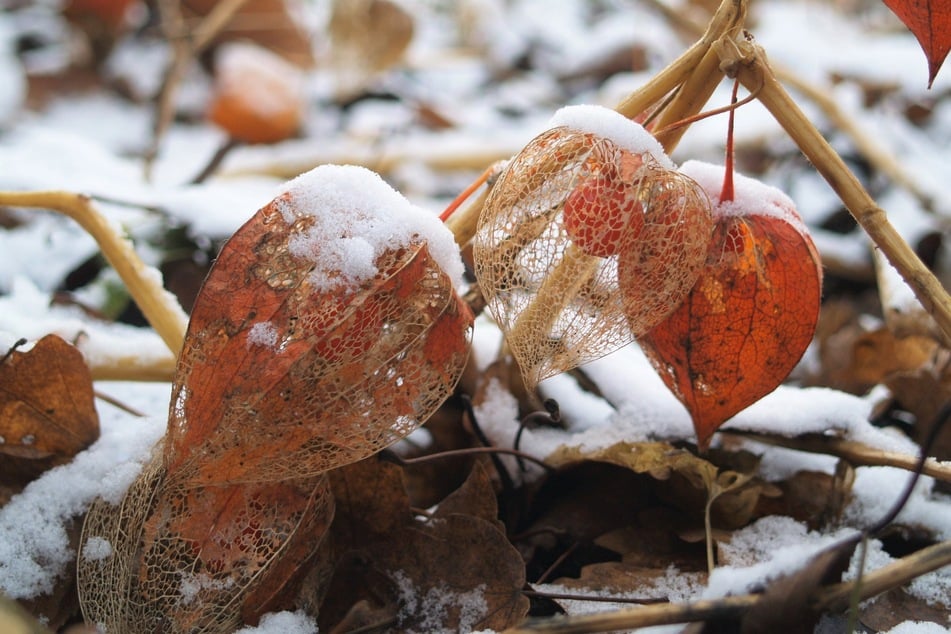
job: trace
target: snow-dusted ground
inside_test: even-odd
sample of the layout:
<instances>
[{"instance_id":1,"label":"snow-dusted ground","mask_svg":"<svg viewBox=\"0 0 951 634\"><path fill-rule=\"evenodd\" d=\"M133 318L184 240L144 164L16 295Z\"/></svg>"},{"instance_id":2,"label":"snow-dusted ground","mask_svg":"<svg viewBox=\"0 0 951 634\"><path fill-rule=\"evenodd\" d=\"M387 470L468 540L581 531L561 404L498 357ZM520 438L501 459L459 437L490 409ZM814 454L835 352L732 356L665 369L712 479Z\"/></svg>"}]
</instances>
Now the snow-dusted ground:
<instances>
[{"instance_id":1,"label":"snow-dusted ground","mask_svg":"<svg viewBox=\"0 0 951 634\"><path fill-rule=\"evenodd\" d=\"M0 13L0 190L66 189L142 206L100 202L98 207L137 240L143 259L154 265L160 255L145 243L171 223L182 224L195 240L223 240L283 187L284 178L272 176L274 165L310 167L322 161L387 165L384 176L417 206L436 214L493 159L509 156L545 127L552 113L567 102L612 106L687 46L647 3L570 0L466 0L450 10L434 0L407 1L417 18L417 34L404 66L378 80L377 88L398 93L404 100L365 100L343 112L332 106L333 71L321 65L311 73L307 87L310 100L303 137L276 146L239 149L225 162L220 176L200 185L186 184L224 139L209 123L175 124L166 138L151 181L144 180L139 154L150 142L151 111L102 91L63 96L36 112L24 109L22 68L12 45L19 32L65 27L40 9ZM934 214L894 185L879 185L892 221L910 241L946 225L951 199L942 190L951 166L951 100L937 100L925 128L914 127L900 114L898 103L949 94L951 75L946 70L926 92L926 65L918 45L877 2L869 2L860 19L839 13L831 2L755 2L752 32L774 60L820 86L911 173L917 185L934 199ZM102 439L70 463L48 472L0 510L0 589L13 597L29 597L49 589L69 559L64 524L98 496L117 497L164 428L169 385L149 383L104 383L97 388L149 414L141 420L100 401ZM168 356L160 339L152 331L94 322L77 309L50 305L50 295L68 272L96 253L96 244L71 221L48 212L16 212L24 223L0 233L0 351L22 337L33 340L53 331L70 340L85 332L88 356L136 355L148 360ZM591 449L622 441L692 438L689 416L660 381L636 346L629 346L585 367L606 398L596 398L567 377L555 377L542 384L545 395L557 398L572 428L525 430L520 446L543 457L564 443ZM868 424L871 408L886 395L879 389L862 398L828 389L784 386L734 418L728 427L790 435L831 432L886 450L915 455L917 448L904 437ZM744 548L744 558L717 570L706 587L688 584L674 573L657 592L683 600L739 592L800 565L811 554L847 532L816 534L788 518L765 518L735 533L732 549ZM830 189L814 175L780 161L762 178L785 189L813 230L822 256L853 263L868 256L863 234L831 235L817 226L838 206ZM849 526L861 529L881 517L900 493L908 474L889 467L859 467L846 517ZM122 41L109 63L109 71L142 86L156 85L166 51L159 45ZM951 500L933 492L933 481L924 477L900 519L928 528L940 539L951 539ZM648 70L617 74L600 86L557 81L631 44L645 48ZM792 145L762 107L755 104L740 109L736 143L765 145L779 155L792 153ZM722 116L693 126L671 158L720 161L726 132ZM777 481L802 468L832 472L834 459L750 444L762 456L762 476ZM514 397L498 388L480 408L480 421L498 445L510 445L516 429ZM474 347L477 363L487 363L496 354L500 333L486 317L477 320ZM281 614L265 619L256 632L314 632L314 623L302 614ZM951 569L917 579L910 591L918 597L951 597ZM455 127L442 132L421 128L409 103L426 102L450 117ZM208 79L195 71L181 96L182 109L196 111L207 95ZM893 98L864 109L857 80L893 87ZM67 43L22 58L30 72L55 66ZM494 73L529 51L534 71L495 78ZM465 169L443 169L446 158L487 157ZM81 291L84 302L102 301L105 281ZM869 567L883 566L891 558L873 542ZM302 7L317 25L327 11L318 3ZM711 100L715 106L729 102L729 87L724 83ZM929 626L906 623L892 632L930 632ZM805 99L802 106L822 126L824 117ZM851 149L846 136L832 136L836 148ZM833 86L832 75L851 78ZM469 17L462 29L456 11ZM590 14L593 3L606 10Z\"/></svg>"}]
</instances>

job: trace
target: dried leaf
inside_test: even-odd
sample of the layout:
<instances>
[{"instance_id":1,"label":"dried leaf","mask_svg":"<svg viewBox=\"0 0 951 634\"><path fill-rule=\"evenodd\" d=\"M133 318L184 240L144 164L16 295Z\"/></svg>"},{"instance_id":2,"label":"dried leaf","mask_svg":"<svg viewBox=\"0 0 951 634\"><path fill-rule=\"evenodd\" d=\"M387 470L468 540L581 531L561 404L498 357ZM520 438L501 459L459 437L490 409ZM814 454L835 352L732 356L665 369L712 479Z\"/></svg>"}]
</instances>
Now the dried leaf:
<instances>
[{"instance_id":1,"label":"dried leaf","mask_svg":"<svg viewBox=\"0 0 951 634\"><path fill-rule=\"evenodd\" d=\"M340 553L350 549L360 549L377 541L388 541L394 532L412 521L409 499L404 488L401 469L393 464L372 457L331 471L329 475L337 503L337 511L333 527L333 543L336 550Z\"/></svg>"},{"instance_id":2,"label":"dried leaf","mask_svg":"<svg viewBox=\"0 0 951 634\"><path fill-rule=\"evenodd\" d=\"M883 0L884 4L893 11L916 37L924 52L928 62L930 88L951 47L951 6L943 0Z\"/></svg>"},{"instance_id":3,"label":"dried leaf","mask_svg":"<svg viewBox=\"0 0 951 634\"><path fill-rule=\"evenodd\" d=\"M391 579L397 582L402 603L396 629L404 631L463 631L486 630L501 631L520 622L528 612L528 599L521 594L525 583L525 568L520 554L493 522L466 515L451 514L425 527L407 527L393 536L393 543L385 560L385 566Z\"/></svg>"},{"instance_id":4,"label":"dried leaf","mask_svg":"<svg viewBox=\"0 0 951 634\"><path fill-rule=\"evenodd\" d=\"M328 29L332 44L332 63L337 70L341 85L338 90L341 98L347 98L359 92L373 76L394 66L400 62L414 35L414 18L402 5L390 0L338 0L333 3L332 13Z\"/></svg>"},{"instance_id":5,"label":"dried leaf","mask_svg":"<svg viewBox=\"0 0 951 634\"><path fill-rule=\"evenodd\" d=\"M674 587L668 580L671 573L672 562L659 568L650 568L624 561L625 562L601 562L584 566L578 579L568 578L558 578L556 583L567 588L586 594L594 591L602 595L615 595L625 598L650 599L668 599L675 602L682 599L676 596L672 597L665 591ZM686 595L685 588L692 587L699 591L706 583L707 575L705 571L678 570L676 573L678 590Z\"/></svg>"},{"instance_id":6,"label":"dried leaf","mask_svg":"<svg viewBox=\"0 0 951 634\"><path fill-rule=\"evenodd\" d=\"M865 393L872 387L886 381L896 373L902 373L920 368L930 361L938 346L932 338L920 336L896 337L889 329L866 331L857 326L845 328L825 339L820 347L820 357L823 363L824 385L861 395Z\"/></svg>"},{"instance_id":7,"label":"dried leaf","mask_svg":"<svg viewBox=\"0 0 951 634\"><path fill-rule=\"evenodd\" d=\"M835 543L810 558L803 568L796 572L771 582L760 600L743 615L741 622L741 633L748 634L776 631L798 634L812 633L820 616L814 608L811 600L817 588L823 585L839 581L848 564L852 554L859 541L859 535Z\"/></svg>"},{"instance_id":8,"label":"dried leaf","mask_svg":"<svg viewBox=\"0 0 951 634\"><path fill-rule=\"evenodd\" d=\"M905 621L928 622L947 627L949 610L951 610L951 598L943 602L935 602L931 603L908 593L900 588L895 588L876 597L873 601L863 602L860 606L860 620L865 627L878 632L884 632L892 630Z\"/></svg>"},{"instance_id":9,"label":"dried leaf","mask_svg":"<svg viewBox=\"0 0 951 634\"><path fill-rule=\"evenodd\" d=\"M475 462L469 476L461 486L440 502L433 516L439 518L454 514L462 514L480 518L489 522L495 523L500 530L505 531L504 526L498 520L498 505L494 489L485 468L480 463Z\"/></svg>"},{"instance_id":10,"label":"dried leaf","mask_svg":"<svg viewBox=\"0 0 951 634\"><path fill-rule=\"evenodd\" d=\"M713 500L712 512L719 524L734 527L743 525L751 519L759 499L764 491L765 484L751 479L750 475L721 469L712 463L689 452L661 442L628 443L620 442L605 448L592 450L563 446L545 458L547 464L558 467L585 461L603 462L628 468L636 473L644 473L665 483L657 489L663 498L677 507L701 517L708 498Z\"/></svg>"},{"instance_id":11,"label":"dried leaf","mask_svg":"<svg viewBox=\"0 0 951 634\"><path fill-rule=\"evenodd\" d=\"M99 426L90 371L77 348L55 335L48 335L40 339L29 352L12 351L0 366L0 471L4 485L24 485L50 467L67 462L77 453L92 444L99 436Z\"/></svg>"},{"instance_id":12,"label":"dried leaf","mask_svg":"<svg viewBox=\"0 0 951 634\"><path fill-rule=\"evenodd\" d=\"M666 480L675 472L683 474L697 489L707 489L716 481L718 468L708 461L682 449L678 449L667 443L659 442L643 442L639 443L619 442L604 448L592 450L585 450L579 447L563 446L546 456L546 463L555 467L562 467L579 462L592 460L617 465L630 469L636 473L647 474L658 480Z\"/></svg>"},{"instance_id":13,"label":"dried leaf","mask_svg":"<svg viewBox=\"0 0 951 634\"><path fill-rule=\"evenodd\" d=\"M345 468L332 476L341 499L340 512L334 523L334 542L350 552L343 553L319 615L321 629L343 631L342 622L351 627L387 615L397 618L397 631L469 631L473 629L504 629L518 622L527 613L527 600L521 595L525 567L517 550L509 543L494 517L490 520L447 511L472 501L477 508L485 509L494 496L484 473L474 472L472 479L446 501L446 506L430 524L410 519L408 503L394 466L369 460Z\"/></svg>"}]
</instances>

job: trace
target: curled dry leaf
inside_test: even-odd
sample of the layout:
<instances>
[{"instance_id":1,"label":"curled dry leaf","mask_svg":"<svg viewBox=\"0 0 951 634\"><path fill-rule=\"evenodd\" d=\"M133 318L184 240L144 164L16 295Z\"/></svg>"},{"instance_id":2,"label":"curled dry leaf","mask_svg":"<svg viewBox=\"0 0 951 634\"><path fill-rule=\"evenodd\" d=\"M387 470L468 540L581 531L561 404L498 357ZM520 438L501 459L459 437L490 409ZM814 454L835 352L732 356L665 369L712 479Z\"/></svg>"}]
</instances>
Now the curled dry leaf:
<instances>
[{"instance_id":1,"label":"curled dry leaf","mask_svg":"<svg viewBox=\"0 0 951 634\"><path fill-rule=\"evenodd\" d=\"M596 461L620 466L640 474L647 474L659 481L670 481L675 475L684 480L696 491L704 495L694 500L682 490L670 497L676 500L684 500L687 505L694 505L695 510L703 509L704 499L717 501L717 512L732 516L731 520L741 524L749 520L763 488L748 475L730 470L722 470L716 465L688 451L663 442L643 442L637 443L622 442L602 448L593 450L583 450L577 447L563 446L545 458L547 464L561 467L585 461Z\"/></svg>"},{"instance_id":2,"label":"curled dry leaf","mask_svg":"<svg viewBox=\"0 0 951 634\"><path fill-rule=\"evenodd\" d=\"M717 222L706 265L697 283L680 306L641 339L642 345L666 385L690 411L701 448L706 449L715 430L729 418L776 388L789 374L811 341L817 324L821 295L821 267L818 254L790 200L780 192L746 178L738 178L735 201L714 203ZM723 169L689 161L682 170L700 181L713 199L723 176Z\"/></svg>"},{"instance_id":3,"label":"curled dry leaf","mask_svg":"<svg viewBox=\"0 0 951 634\"><path fill-rule=\"evenodd\" d=\"M67 462L77 453L92 444L99 437L99 422L94 403L94 394L91 374L79 350L56 335L46 335L27 352L11 351L0 365L0 471L3 475L0 485L24 485L50 467Z\"/></svg>"},{"instance_id":4,"label":"curled dry leaf","mask_svg":"<svg viewBox=\"0 0 951 634\"><path fill-rule=\"evenodd\" d=\"M367 169L326 166L307 176L253 216L223 248L195 304L173 387L167 436L147 468L118 507L99 499L87 516L79 565L80 596L85 617L114 631L229 632L271 610L285 607L334 516L334 498L325 472L373 454L418 427L452 391L466 361L472 314L455 294L450 278L430 251L432 234L407 228L403 241L384 239L375 245L355 232L374 229L389 238L395 229L375 215L404 204L408 209L387 219L394 221L416 220L407 203ZM357 243L363 256L380 250L356 276L349 275L336 243ZM375 192L383 197L363 204L361 197ZM354 215L366 220L352 225ZM329 225L336 233L320 233Z\"/></svg>"},{"instance_id":5,"label":"curled dry leaf","mask_svg":"<svg viewBox=\"0 0 951 634\"><path fill-rule=\"evenodd\" d=\"M666 157L658 157L649 143L636 151L629 143L568 126L557 126L534 138L505 168L489 194L474 241L475 272L492 315L499 324L530 388L545 378L600 357L628 343L654 326L677 306L695 282L705 258L712 223L707 197L694 182L670 169ZM621 118L625 133L635 130L657 144L639 125Z\"/></svg>"}]
</instances>

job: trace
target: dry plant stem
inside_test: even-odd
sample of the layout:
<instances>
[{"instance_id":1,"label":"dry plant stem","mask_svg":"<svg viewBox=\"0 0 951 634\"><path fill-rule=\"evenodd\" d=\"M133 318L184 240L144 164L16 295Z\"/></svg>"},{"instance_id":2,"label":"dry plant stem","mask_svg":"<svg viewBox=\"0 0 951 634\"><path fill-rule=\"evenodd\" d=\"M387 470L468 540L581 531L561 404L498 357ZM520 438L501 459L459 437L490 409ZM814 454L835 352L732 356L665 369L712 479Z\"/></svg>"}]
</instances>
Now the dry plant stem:
<instances>
[{"instance_id":1,"label":"dry plant stem","mask_svg":"<svg viewBox=\"0 0 951 634\"><path fill-rule=\"evenodd\" d=\"M746 432L722 430L721 434L731 434L766 444L802 451L832 455L839 457L855 466L888 466L914 472L919 458L916 456L884 451L853 441L829 437L803 436L792 438ZM951 483L951 462L940 462L930 458L923 465L922 474Z\"/></svg>"},{"instance_id":2,"label":"dry plant stem","mask_svg":"<svg viewBox=\"0 0 951 634\"><path fill-rule=\"evenodd\" d=\"M606 632L658 625L741 618L743 613L759 601L763 595L750 594L679 604L649 605L643 607L622 609L615 612L531 620L519 627L506 630L503 634L582 633ZM819 611L841 612L848 607L850 599L857 586L859 599L864 600L905 584L915 578L951 564L951 539L923 549L881 568L864 575L861 579L817 588L810 598L811 605Z\"/></svg>"},{"instance_id":3,"label":"dry plant stem","mask_svg":"<svg viewBox=\"0 0 951 634\"><path fill-rule=\"evenodd\" d=\"M173 55L161 87L156 108L152 142L145 154L144 165L146 179L150 178L152 167L165 133L171 123L174 112L174 104L179 88L192 59L208 46L216 35L226 26L247 0L223 0L215 4L213 8L189 35L178 2L173 0L163 0L158 3L166 38L173 46Z\"/></svg>"},{"instance_id":4,"label":"dry plant stem","mask_svg":"<svg viewBox=\"0 0 951 634\"><path fill-rule=\"evenodd\" d=\"M623 609L613 612L590 614L527 621L523 626L506 630L502 634L539 634L543 633L576 634L599 632L622 631L642 627L713 620L736 619L759 600L759 595L742 595L714 600L705 600L680 604L662 604Z\"/></svg>"},{"instance_id":5,"label":"dry plant stem","mask_svg":"<svg viewBox=\"0 0 951 634\"><path fill-rule=\"evenodd\" d=\"M493 162L509 159L521 149L521 145L511 139L478 139L478 143L461 139L451 144L430 143L431 135L421 135L412 139L386 139L379 143L366 143L354 141L316 146L312 141L284 141L279 152L265 146L246 149L215 175L218 179L265 175L286 179L294 177L319 165L327 163L361 165L384 175L409 162L422 164L436 171L482 170Z\"/></svg>"},{"instance_id":6,"label":"dry plant stem","mask_svg":"<svg viewBox=\"0 0 951 634\"><path fill-rule=\"evenodd\" d=\"M87 196L63 191L43 191L39 192L0 192L0 205L54 210L70 217L95 239L106 258L126 285L130 294L148 321L158 333L174 355L178 354L182 346L187 325L187 319L176 302L163 287L158 275L141 261L130 243L94 207Z\"/></svg>"},{"instance_id":7,"label":"dry plant stem","mask_svg":"<svg viewBox=\"0 0 951 634\"><path fill-rule=\"evenodd\" d=\"M219 147L211 157L206 165L200 171L196 176L192 178L189 184L194 185L201 184L211 176L220 166L230 152L243 144L240 140L233 138L227 138Z\"/></svg>"},{"instance_id":8,"label":"dry plant stem","mask_svg":"<svg viewBox=\"0 0 951 634\"><path fill-rule=\"evenodd\" d=\"M909 172L887 151L882 147L851 117L841 109L828 93L806 81L788 69L772 63L772 69L778 80L802 94L817 105L831 122L835 126L850 138L860 153L879 171L885 174L895 183L909 192L927 209L933 208L933 200L920 186Z\"/></svg>"},{"instance_id":9,"label":"dry plant stem","mask_svg":"<svg viewBox=\"0 0 951 634\"><path fill-rule=\"evenodd\" d=\"M720 60L716 52L711 48L704 55L673 100L660 115L654 125L654 129L663 131L657 134L657 138L668 154L672 152L689 126L679 126L664 130L670 125L699 113L707 102L724 76L723 72L719 69Z\"/></svg>"},{"instance_id":10,"label":"dry plant stem","mask_svg":"<svg viewBox=\"0 0 951 634\"><path fill-rule=\"evenodd\" d=\"M951 345L951 299L935 276L925 266L907 243L888 221L885 211L878 206L841 158L799 108L780 84L766 62L765 55L761 49L748 46L741 50L726 45L724 63L729 65L743 85L750 91L760 89L759 100L783 127L820 174L824 177L858 222L912 289L920 302L937 322L945 345ZM743 59L729 57L733 52L748 56Z\"/></svg>"},{"instance_id":11,"label":"dry plant stem","mask_svg":"<svg viewBox=\"0 0 951 634\"><path fill-rule=\"evenodd\" d=\"M629 118L634 118L661 100L691 76L708 52L713 43L725 35L741 27L746 14L747 0L722 0L703 35L696 43L638 90L630 95L615 108L618 112Z\"/></svg>"},{"instance_id":12,"label":"dry plant stem","mask_svg":"<svg viewBox=\"0 0 951 634\"><path fill-rule=\"evenodd\" d=\"M511 342L523 338L533 341L545 340L559 313L551 307L566 305L582 286L588 282L597 270L600 263L597 257L586 255L575 244L570 244L566 250L563 258L540 285L535 296L529 304L519 315L507 337Z\"/></svg>"},{"instance_id":13,"label":"dry plant stem","mask_svg":"<svg viewBox=\"0 0 951 634\"><path fill-rule=\"evenodd\" d=\"M791 87L816 104L836 127L851 138L857 149L876 169L889 176L895 183L909 191L927 210L933 206L932 197L925 192L911 174L901 166L890 153L876 143L874 139L863 130L853 118L849 117L827 93L796 74L792 70L772 63L773 72L780 81ZM704 32L704 27L689 17L685 12L671 8L668 4L659 0L649 0L650 4L663 14L666 19L689 33L699 35Z\"/></svg>"},{"instance_id":14,"label":"dry plant stem","mask_svg":"<svg viewBox=\"0 0 951 634\"><path fill-rule=\"evenodd\" d=\"M459 210L449 217L445 224L452 233L456 242L461 248L466 246L472 239L476 232L480 215L487 199L491 185L481 191L479 195L464 208Z\"/></svg>"},{"instance_id":15,"label":"dry plant stem","mask_svg":"<svg viewBox=\"0 0 951 634\"><path fill-rule=\"evenodd\" d=\"M883 567L864 574L858 582L845 582L826 587L817 593L814 604L821 611L841 612L847 608L855 585L859 586L858 596L863 600L904 585L918 577L951 564L951 539L922 549Z\"/></svg>"},{"instance_id":16,"label":"dry plant stem","mask_svg":"<svg viewBox=\"0 0 951 634\"><path fill-rule=\"evenodd\" d=\"M144 360L135 356L125 356L95 361L88 363L93 380L99 381L106 380L116 380L154 382L169 382L173 381L176 365L176 356L170 355L158 359Z\"/></svg>"}]
</instances>

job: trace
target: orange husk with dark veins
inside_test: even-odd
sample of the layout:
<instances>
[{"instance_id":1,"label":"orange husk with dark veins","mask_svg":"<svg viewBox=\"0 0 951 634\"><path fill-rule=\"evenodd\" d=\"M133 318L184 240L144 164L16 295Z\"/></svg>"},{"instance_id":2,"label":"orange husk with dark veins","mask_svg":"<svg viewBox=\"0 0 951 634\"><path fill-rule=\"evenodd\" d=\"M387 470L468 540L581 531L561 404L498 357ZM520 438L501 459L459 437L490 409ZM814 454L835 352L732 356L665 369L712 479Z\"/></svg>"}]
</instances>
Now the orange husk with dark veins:
<instances>
[{"instance_id":1,"label":"orange husk with dark veins","mask_svg":"<svg viewBox=\"0 0 951 634\"><path fill-rule=\"evenodd\" d=\"M634 153L603 136L566 127L555 127L538 136L510 161L489 193L473 242L475 273L493 318L497 321L529 387L544 379L610 353L652 328L676 307L694 283L704 260L712 224L707 197L693 181L662 165L649 151ZM624 258L629 259L631 283L642 289L635 300L624 299L618 277Z\"/></svg>"},{"instance_id":2,"label":"orange husk with dark veins","mask_svg":"<svg viewBox=\"0 0 951 634\"><path fill-rule=\"evenodd\" d=\"M265 612L286 607L333 517L333 498L325 477L329 469L367 457L418 428L452 391L464 367L473 317L422 239L386 249L375 259L376 274L351 287L329 289L315 283L314 271L319 255L302 256L287 245L315 222L314 215L287 213L296 202L288 192L259 211L225 244L195 304L174 381L167 436L119 506L97 500L85 521L82 544L105 539L113 549L110 557L79 558L80 597L86 621L105 624L111 632L231 632Z\"/></svg>"},{"instance_id":3,"label":"orange husk with dark veins","mask_svg":"<svg viewBox=\"0 0 951 634\"><path fill-rule=\"evenodd\" d=\"M714 200L716 226L704 270L681 306L639 340L666 385L689 410L701 449L708 448L713 433L728 419L772 391L786 379L814 337L821 299L821 265L818 253L790 200L761 186L757 190L748 179L737 180L737 200L750 210L758 206L764 213L727 211L724 203ZM741 200L751 188L754 196L764 195L763 199ZM690 173L701 169L688 163L683 168ZM717 178L723 178L722 167Z\"/></svg>"}]
</instances>

